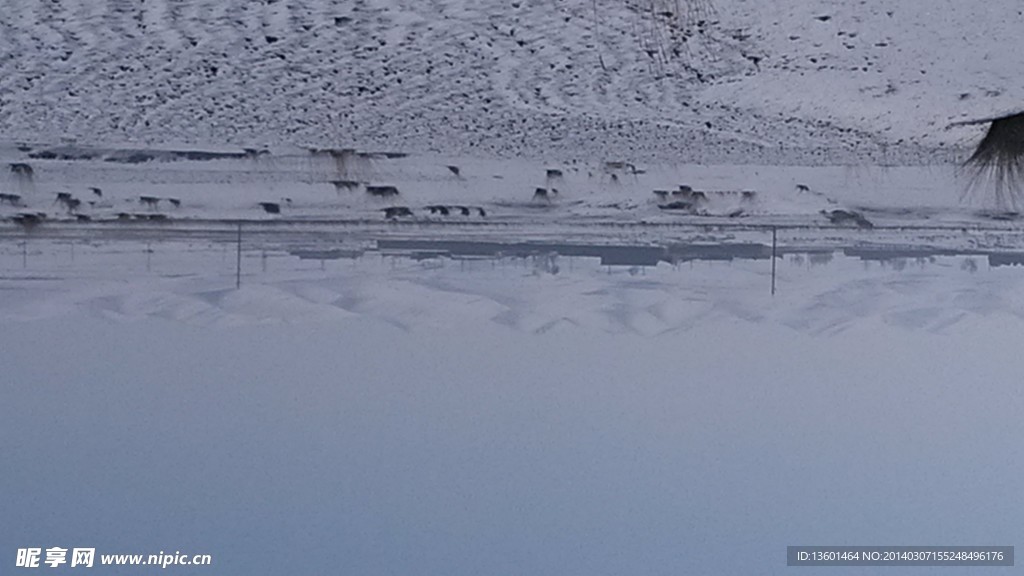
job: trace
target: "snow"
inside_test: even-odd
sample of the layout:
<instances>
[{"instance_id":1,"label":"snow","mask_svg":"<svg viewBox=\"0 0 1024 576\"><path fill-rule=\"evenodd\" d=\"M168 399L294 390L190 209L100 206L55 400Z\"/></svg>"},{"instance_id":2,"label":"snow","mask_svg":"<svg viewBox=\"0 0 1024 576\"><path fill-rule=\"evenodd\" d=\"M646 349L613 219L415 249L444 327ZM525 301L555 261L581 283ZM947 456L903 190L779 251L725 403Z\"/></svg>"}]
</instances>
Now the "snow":
<instances>
[{"instance_id":1,"label":"snow","mask_svg":"<svg viewBox=\"0 0 1024 576\"><path fill-rule=\"evenodd\" d=\"M664 3L680 16L670 22L627 0L544 2L330 2L152 1L143 5L31 0L25 9L0 15L0 47L12 55L0 63L0 160L29 162L39 172L35 188L0 182L5 192L23 195L42 211L56 192L84 193L84 186L108 187L116 200L99 206L104 219L131 210L141 184L152 196L184 197L189 207L171 217L260 218L256 202L300 201L282 217L368 218L379 205L331 194L331 179L397 185L417 208L445 201L523 207L536 187L556 187L542 177L547 167L564 170L560 209L589 217L625 210L624 220L665 221L650 192L687 183L703 190L758 192L755 207L723 202L711 214L819 216L820 210L915 207L953 221L971 220L963 208L1005 209L984 186L963 203L968 184L957 168L985 128L968 122L1019 108L1013 62L1021 13L1016 3L1000 0L981 8L950 2L800 2L792 0ZM311 148L391 154L391 159L339 170L309 152ZM645 172L611 182L607 162L632 164ZM180 152L224 153L218 161L190 162ZM245 148L269 153L250 160L231 160ZM125 160L140 154L157 161L130 165ZM797 184L809 186L815 197L794 195ZM460 167L461 180L446 170L449 165Z\"/></svg>"},{"instance_id":2,"label":"snow","mask_svg":"<svg viewBox=\"0 0 1024 576\"><path fill-rule=\"evenodd\" d=\"M0 191L20 197L16 202L0 202L0 226L18 229L12 218L23 213L46 213L44 227L73 224L80 216L107 229L138 227L140 219L158 215L166 221L149 223L149 229L229 219L293 222L332 221L376 227L386 221L384 209L395 205L410 208L413 216L398 218L405 224L439 225L564 224L598 222L631 225L700 224L735 225L829 225L826 211L852 210L868 214L873 224L881 226L1003 226L992 217L998 205L991 190L969 188L969 180L958 167L949 165L877 167L659 164L635 164L611 157L565 162L540 162L527 159L485 159L447 155L410 155L359 150L347 161L292 148L277 148L248 159L238 150L22 146L0 148L0 160L30 164L34 173L30 178L7 171L0 180ZM373 196L367 186L395 186L400 194L392 197ZM62 192L81 202L73 211L55 199ZM704 194L699 200L677 194L684 185ZM268 214L260 205L268 202L280 205L280 213ZM683 210L665 210L682 199L693 205ZM448 207L448 215L429 209L439 204ZM159 198L155 205L142 202L142 197ZM546 197L536 195L537 188L545 189ZM145 161L125 161L134 156Z\"/></svg>"},{"instance_id":3,"label":"snow","mask_svg":"<svg viewBox=\"0 0 1024 576\"><path fill-rule=\"evenodd\" d=\"M1017 2L998 0L979 7L954 1L860 2L777 0L691 3L698 11L682 11L675 28L626 1L503 2L462 0L351 2L154 1L140 4L29 0L23 8L0 15L0 48L11 55L0 64L0 121L8 138L36 142L76 141L85 144L202 144L330 146L478 156L568 160L613 155L644 161L718 163L931 162L945 157L936 147L967 147L979 132L971 128L946 129L950 123L1019 108L1020 79L1013 73L1021 14Z\"/></svg>"},{"instance_id":4,"label":"snow","mask_svg":"<svg viewBox=\"0 0 1024 576\"><path fill-rule=\"evenodd\" d=\"M1019 534L1020 330L1024 312L1024 242L1019 215L967 181L959 166L985 128L975 121L1018 109L1019 2L695 0L673 22L639 8L680 6L665 0L429 0L148 0L144 1L26 0L0 16L0 224L0 541L10 546L96 546L99 553L210 553L218 573L465 574L782 574L788 545L1010 545ZM395 187L397 196L375 196L373 187Z\"/></svg>"}]
</instances>

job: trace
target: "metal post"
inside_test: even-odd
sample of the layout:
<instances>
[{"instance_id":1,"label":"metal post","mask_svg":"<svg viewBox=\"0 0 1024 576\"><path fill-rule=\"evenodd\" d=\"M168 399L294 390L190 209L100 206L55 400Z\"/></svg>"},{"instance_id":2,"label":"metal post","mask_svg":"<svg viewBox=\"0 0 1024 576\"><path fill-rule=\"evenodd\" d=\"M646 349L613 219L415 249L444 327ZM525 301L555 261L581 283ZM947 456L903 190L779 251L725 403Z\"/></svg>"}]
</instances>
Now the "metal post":
<instances>
[{"instance_id":1,"label":"metal post","mask_svg":"<svg viewBox=\"0 0 1024 576\"><path fill-rule=\"evenodd\" d=\"M774 296L776 292L776 265L777 243L777 230L774 225L772 228L772 267L771 290L771 294Z\"/></svg>"},{"instance_id":2,"label":"metal post","mask_svg":"<svg viewBox=\"0 0 1024 576\"><path fill-rule=\"evenodd\" d=\"M237 226L237 239L236 262L236 289L240 289L241 279L241 254L242 232L242 224L239 222Z\"/></svg>"}]
</instances>

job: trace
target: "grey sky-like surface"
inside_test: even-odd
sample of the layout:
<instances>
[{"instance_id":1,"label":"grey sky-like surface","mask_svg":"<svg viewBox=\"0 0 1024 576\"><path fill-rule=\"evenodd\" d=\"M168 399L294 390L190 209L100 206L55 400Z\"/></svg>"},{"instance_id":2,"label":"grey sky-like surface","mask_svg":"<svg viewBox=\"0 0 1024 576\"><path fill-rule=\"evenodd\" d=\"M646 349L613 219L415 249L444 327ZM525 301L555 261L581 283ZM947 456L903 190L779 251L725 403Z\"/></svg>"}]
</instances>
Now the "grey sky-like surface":
<instances>
[{"instance_id":1,"label":"grey sky-like surface","mask_svg":"<svg viewBox=\"0 0 1024 576\"><path fill-rule=\"evenodd\" d=\"M758 326L727 320L657 338L569 329L534 336L478 324L408 331L365 318L329 326L197 327L155 319L119 324L74 313L61 319L11 325L0 334L0 362L4 367L0 413L0 537L4 565L12 567L17 547L88 546L103 552L152 553L177 550L214 555L214 569L167 568L169 574L784 574L785 546L823 544L1016 544L1020 534L1020 355L998 324L949 336L882 327L873 335L815 337L774 325Z\"/></svg>"}]
</instances>

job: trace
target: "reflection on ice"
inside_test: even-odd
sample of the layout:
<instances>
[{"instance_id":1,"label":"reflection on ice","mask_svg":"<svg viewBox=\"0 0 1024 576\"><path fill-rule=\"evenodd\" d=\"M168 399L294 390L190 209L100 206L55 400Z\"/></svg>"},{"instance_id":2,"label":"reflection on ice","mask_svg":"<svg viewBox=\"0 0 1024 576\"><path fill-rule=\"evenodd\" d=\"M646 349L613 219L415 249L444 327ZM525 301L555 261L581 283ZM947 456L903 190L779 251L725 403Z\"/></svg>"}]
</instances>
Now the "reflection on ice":
<instances>
[{"instance_id":1,"label":"reflection on ice","mask_svg":"<svg viewBox=\"0 0 1024 576\"><path fill-rule=\"evenodd\" d=\"M700 327L723 318L780 325L813 333L832 333L880 322L914 330L942 331L959 323L993 317L1024 317L1019 297L1024 253L898 245L813 246L791 242L777 247L776 268L771 265L772 245L747 240L601 244L539 241L523 242L381 238L339 239L333 243L271 239L247 240L243 245L215 239L111 240L96 242L41 240L0 245L0 288L6 296L0 304L0 318L25 320L83 312L120 320L154 316L201 324L336 322L360 315L412 330L460 324L496 323L526 332L547 332L555 327L655 335ZM234 290L238 248L241 252L241 291ZM773 268L778 292L771 294Z\"/></svg>"}]
</instances>

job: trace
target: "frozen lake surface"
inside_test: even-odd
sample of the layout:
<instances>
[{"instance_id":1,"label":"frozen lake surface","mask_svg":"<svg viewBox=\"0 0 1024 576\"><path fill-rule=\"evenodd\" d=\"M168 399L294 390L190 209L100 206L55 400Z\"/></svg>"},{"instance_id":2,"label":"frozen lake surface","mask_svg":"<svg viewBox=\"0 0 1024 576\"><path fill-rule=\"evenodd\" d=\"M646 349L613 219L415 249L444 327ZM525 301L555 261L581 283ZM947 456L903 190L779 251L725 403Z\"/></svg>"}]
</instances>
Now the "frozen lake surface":
<instances>
[{"instance_id":1,"label":"frozen lake surface","mask_svg":"<svg viewBox=\"0 0 1024 576\"><path fill-rule=\"evenodd\" d=\"M557 242L538 234L425 234L415 229L264 227L243 226L240 278L236 276L238 231L227 225L162 233L82 233L73 226L6 235L0 245L0 363L4 368L0 422L1 540L15 546L89 546L107 552L212 553L217 574L314 573L371 574L625 574L637 569L656 574L783 574L788 544L1013 544L1020 533L1021 357L1016 339L1024 322L1024 250L1015 231L936 232L780 230L777 237L776 294L771 295L771 233L764 230L626 232L614 241L595 242L584 233Z\"/></svg>"}]
</instances>

